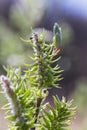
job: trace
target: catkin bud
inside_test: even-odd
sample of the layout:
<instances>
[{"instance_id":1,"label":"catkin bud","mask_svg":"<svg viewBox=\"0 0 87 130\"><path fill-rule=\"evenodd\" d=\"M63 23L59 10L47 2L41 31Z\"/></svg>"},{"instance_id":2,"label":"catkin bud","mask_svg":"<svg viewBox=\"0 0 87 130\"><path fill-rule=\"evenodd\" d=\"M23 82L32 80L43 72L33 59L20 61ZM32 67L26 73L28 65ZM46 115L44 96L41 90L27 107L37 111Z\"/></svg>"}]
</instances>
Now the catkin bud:
<instances>
[{"instance_id":1,"label":"catkin bud","mask_svg":"<svg viewBox=\"0 0 87 130\"><path fill-rule=\"evenodd\" d=\"M58 23L55 23L53 28L54 40L55 45L57 48L61 48L62 38L62 34L60 26L59 27Z\"/></svg>"}]
</instances>

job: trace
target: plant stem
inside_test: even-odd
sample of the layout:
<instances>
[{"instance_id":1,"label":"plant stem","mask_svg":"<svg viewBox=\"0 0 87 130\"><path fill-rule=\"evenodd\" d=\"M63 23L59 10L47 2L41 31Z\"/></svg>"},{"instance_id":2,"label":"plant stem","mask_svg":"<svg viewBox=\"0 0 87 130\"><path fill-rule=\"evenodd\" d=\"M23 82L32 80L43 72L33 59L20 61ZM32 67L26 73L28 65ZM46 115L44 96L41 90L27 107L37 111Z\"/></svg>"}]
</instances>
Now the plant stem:
<instances>
[{"instance_id":1,"label":"plant stem","mask_svg":"<svg viewBox=\"0 0 87 130\"><path fill-rule=\"evenodd\" d=\"M35 123L37 123L37 118L39 114L39 110L42 100L42 98L37 98L37 107L35 115L36 121L35 119ZM35 126L34 128L31 128L31 130L35 130Z\"/></svg>"}]
</instances>

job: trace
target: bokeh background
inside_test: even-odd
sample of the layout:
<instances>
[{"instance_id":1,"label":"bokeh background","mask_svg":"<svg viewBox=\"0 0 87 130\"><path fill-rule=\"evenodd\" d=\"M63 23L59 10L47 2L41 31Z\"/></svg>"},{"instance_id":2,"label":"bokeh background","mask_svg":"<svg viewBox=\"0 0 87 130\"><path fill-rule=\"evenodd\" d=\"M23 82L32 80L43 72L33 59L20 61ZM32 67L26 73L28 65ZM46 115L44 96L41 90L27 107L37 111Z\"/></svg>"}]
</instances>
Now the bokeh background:
<instances>
[{"instance_id":1,"label":"bokeh background","mask_svg":"<svg viewBox=\"0 0 87 130\"><path fill-rule=\"evenodd\" d=\"M7 73L3 70L3 65L7 66L8 65L17 67L20 66L22 67L25 62L31 63L32 61L27 58L27 55L32 55L32 50L31 46L28 46L21 41L20 38L21 37L25 39L29 39L31 32L32 28L39 33L41 33L44 27L44 30L45 28L47 33L46 38L46 42L49 44L52 40L52 32L53 26L55 22L58 22L61 27L62 31L62 47L60 55L62 57L59 63L58 63L64 71L63 74L64 79L60 82L62 89L56 90L58 89L54 89L50 90L50 95L48 99L51 103L51 96L57 94L60 96L58 97L64 96L68 99L74 98L74 103L77 107L77 111L75 117L71 126L72 130L76 129L77 130L87 130L87 0L64 0L66 1L60 0L36 0L38 1L32 0L0 0L0 75L5 74ZM5 103L6 101L4 97L4 95L0 94L0 130L6 130L8 121L4 118L5 113L4 112L1 108Z\"/></svg>"}]
</instances>

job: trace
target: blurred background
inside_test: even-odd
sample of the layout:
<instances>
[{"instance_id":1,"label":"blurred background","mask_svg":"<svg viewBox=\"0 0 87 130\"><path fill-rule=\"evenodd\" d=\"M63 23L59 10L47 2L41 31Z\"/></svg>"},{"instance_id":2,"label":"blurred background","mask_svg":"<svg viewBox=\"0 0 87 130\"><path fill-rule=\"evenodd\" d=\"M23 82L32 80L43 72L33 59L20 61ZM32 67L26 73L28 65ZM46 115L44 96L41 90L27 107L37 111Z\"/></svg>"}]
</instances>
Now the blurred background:
<instances>
[{"instance_id":1,"label":"blurred background","mask_svg":"<svg viewBox=\"0 0 87 130\"><path fill-rule=\"evenodd\" d=\"M46 42L48 43L52 41L52 32L53 26L55 22L58 22L61 27L62 31L62 49L60 54L62 57L60 61L58 63L64 71L63 74L64 79L60 82L61 87L63 88L58 90L56 89L50 90L50 95L48 101L49 99L51 103L51 96L57 94L61 97L61 96L65 96L68 99L74 98L74 104L77 105L77 111L75 117L71 126L72 130L76 129L77 130L87 130L87 76L87 0L64 0L66 1L60 0L36 0L38 1L32 0L0 0L0 75L6 73L3 68L3 65L8 66L6 65L14 66L16 67L21 66L21 68L25 61L26 62L31 63L32 61L27 58L27 55L32 55L32 50L31 46L28 46L21 41L20 38L21 37L28 40L31 34L31 28L40 33L42 32L43 28L45 28L47 33L46 38ZM4 118L4 113L2 109L0 109L0 130L6 130L8 121ZM1 93L0 95L0 108L4 105L6 101L3 95Z\"/></svg>"}]
</instances>

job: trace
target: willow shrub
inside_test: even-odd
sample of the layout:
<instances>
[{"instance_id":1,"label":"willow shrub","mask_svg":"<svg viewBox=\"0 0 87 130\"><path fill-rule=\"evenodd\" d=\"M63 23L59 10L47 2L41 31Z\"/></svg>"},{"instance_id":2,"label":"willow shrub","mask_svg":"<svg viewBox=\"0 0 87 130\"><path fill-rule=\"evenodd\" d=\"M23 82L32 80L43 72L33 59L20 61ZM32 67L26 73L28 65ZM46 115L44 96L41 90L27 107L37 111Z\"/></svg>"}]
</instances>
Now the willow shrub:
<instances>
[{"instance_id":1,"label":"willow shrub","mask_svg":"<svg viewBox=\"0 0 87 130\"><path fill-rule=\"evenodd\" d=\"M61 101L57 95L53 96L54 106L55 104L54 109L50 104L50 103L45 101L45 100L48 95L48 90L52 88L53 87L59 88L58 83L62 78L61 76L61 72L60 68L58 64L54 67L50 65L56 62L61 58L58 55L61 49L61 30L58 24L56 22L53 29L54 36L53 37L53 42L49 44L49 45L45 43L45 38L46 32L45 34L44 30L42 34L33 33L31 38L28 40L23 40L32 46L34 52L32 57L33 63L31 64L25 64L26 68L23 73L20 68L16 68L16 69L12 67L6 68L5 69L7 72L7 76L2 75L0 79L1 85L8 101L8 105L7 103L3 108L7 111L6 118L10 119L9 130L68 130L68 126L70 125L71 119L73 116L75 112L75 107L72 107L72 101L67 101L63 96Z\"/></svg>"}]
</instances>

